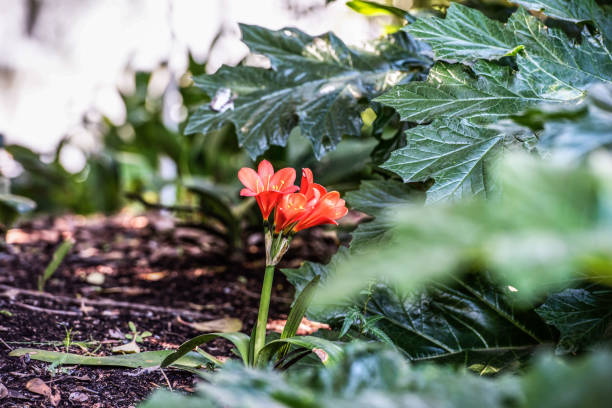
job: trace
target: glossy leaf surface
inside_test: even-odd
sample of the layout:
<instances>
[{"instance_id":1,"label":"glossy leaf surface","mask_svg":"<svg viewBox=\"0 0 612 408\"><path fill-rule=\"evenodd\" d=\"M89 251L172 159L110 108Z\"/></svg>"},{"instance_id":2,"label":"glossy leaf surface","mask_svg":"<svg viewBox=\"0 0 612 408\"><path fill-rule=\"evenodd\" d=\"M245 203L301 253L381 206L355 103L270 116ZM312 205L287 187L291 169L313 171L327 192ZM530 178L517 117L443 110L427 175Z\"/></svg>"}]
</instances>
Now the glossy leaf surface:
<instances>
[{"instance_id":1,"label":"glossy leaf surface","mask_svg":"<svg viewBox=\"0 0 612 408\"><path fill-rule=\"evenodd\" d=\"M427 59L418 55L421 45L400 34L388 41L380 42L374 52L365 52L350 48L331 32L314 38L292 27L274 31L255 26L241 25L243 40L253 53L266 56L270 61L271 69L258 68L248 66L222 67L217 73L194 78L196 85L212 97L220 90L229 89L235 97L234 108L219 112L208 106L201 106L190 118L185 133L205 133L221 128L227 121L234 124L240 145L245 147L253 158L265 152L271 145L285 145L291 131L295 126L299 126L301 134L312 142L315 155L319 158L338 144L344 135L359 136L362 123L360 115L365 106L364 102L403 80L409 80L412 74L428 65Z\"/></svg>"}]
</instances>

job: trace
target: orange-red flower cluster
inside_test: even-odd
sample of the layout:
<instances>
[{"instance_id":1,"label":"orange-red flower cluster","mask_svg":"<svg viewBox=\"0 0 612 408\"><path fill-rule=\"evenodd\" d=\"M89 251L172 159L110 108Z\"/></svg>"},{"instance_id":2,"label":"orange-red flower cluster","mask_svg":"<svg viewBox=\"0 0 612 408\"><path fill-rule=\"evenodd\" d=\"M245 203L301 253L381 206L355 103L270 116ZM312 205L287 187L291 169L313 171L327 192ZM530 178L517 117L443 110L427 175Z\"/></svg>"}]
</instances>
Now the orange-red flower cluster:
<instances>
[{"instance_id":1,"label":"orange-red flower cluster","mask_svg":"<svg viewBox=\"0 0 612 408\"><path fill-rule=\"evenodd\" d=\"M296 174L295 170L290 168L284 168L275 173L271 164L264 159L259 165L257 172L249 168L242 168L237 176L245 187L240 194L244 196L254 196L259 204L264 220L268 219L273 210L275 211L274 218L275 233L297 231L323 224L337 224L336 220L344 216L348 211L344 202L337 191L328 191L322 186L313 182L313 175L310 169L303 169L300 188L294 185Z\"/></svg>"}]
</instances>

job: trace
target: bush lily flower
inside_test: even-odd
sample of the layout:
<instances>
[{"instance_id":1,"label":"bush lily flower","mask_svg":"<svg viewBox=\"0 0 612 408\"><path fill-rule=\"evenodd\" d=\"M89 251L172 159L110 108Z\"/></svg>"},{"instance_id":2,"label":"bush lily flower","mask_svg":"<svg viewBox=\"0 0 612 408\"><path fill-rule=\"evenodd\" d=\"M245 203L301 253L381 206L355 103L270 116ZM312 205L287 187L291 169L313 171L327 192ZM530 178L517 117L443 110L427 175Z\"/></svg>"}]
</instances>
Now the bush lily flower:
<instances>
[{"instance_id":1,"label":"bush lily flower","mask_svg":"<svg viewBox=\"0 0 612 408\"><path fill-rule=\"evenodd\" d=\"M262 214L264 227L266 254L266 265L256 325L251 336L241 333L217 333L203 334L186 342L176 351L165 358L161 365L162 368L175 363L184 355L195 349L210 361L218 365L223 363L196 347L202 344L218 338L223 338L235 344L237 353L247 366L260 366L268 364L274 359L278 368L286 369L306 354L302 353L297 357L288 352L292 345L302 349L316 350L324 365L338 360L342 352L341 348L332 342L321 338L308 336L296 336L296 332L318 284L319 276L315 277L301 292L294 303L280 338L266 343L266 330L273 278L275 267L288 249L292 238L299 231L323 224L334 224L348 212L345 202L337 191L328 191L321 185L314 183L312 170L303 168L300 188L294 185L296 174L295 169L283 168L276 172L268 161L264 160L259 165L257 171L249 168L242 168L237 174L244 187L240 192L240 196L255 197Z\"/></svg>"},{"instance_id":2,"label":"bush lily flower","mask_svg":"<svg viewBox=\"0 0 612 408\"><path fill-rule=\"evenodd\" d=\"M340 199L340 194L336 191L328 192L322 185L314 183L313 172L307 168L302 170L301 185L297 193L298 187L293 185L296 175L295 171L290 168L284 168L275 173L271 164L264 159L259 165L257 172L249 168L242 168L237 175L245 188L241 190L241 196L255 196L259 205L264 221L264 227L266 251L266 267L260 302L259 314L255 331L254 349L256 353L264 347L266 329L274 270L288 249L295 233L302 230L323 224L334 224L348 212L344 200ZM268 222L269 216L274 211L273 226Z\"/></svg>"}]
</instances>

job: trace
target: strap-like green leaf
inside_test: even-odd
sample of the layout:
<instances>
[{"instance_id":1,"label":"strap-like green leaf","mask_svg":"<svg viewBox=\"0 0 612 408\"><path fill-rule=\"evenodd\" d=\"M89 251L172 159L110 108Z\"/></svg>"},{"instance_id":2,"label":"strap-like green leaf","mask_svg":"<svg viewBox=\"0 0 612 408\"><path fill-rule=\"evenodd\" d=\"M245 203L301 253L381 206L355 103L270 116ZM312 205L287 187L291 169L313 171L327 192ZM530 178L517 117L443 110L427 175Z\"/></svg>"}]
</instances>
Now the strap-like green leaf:
<instances>
[{"instance_id":1,"label":"strap-like green leaf","mask_svg":"<svg viewBox=\"0 0 612 408\"><path fill-rule=\"evenodd\" d=\"M36 203L29 198L6 193L0 193L0 204L5 205L11 208L15 211L20 214L25 213L32 211L36 208Z\"/></svg>"},{"instance_id":2,"label":"strap-like green leaf","mask_svg":"<svg viewBox=\"0 0 612 408\"><path fill-rule=\"evenodd\" d=\"M260 351L257 357L256 365L260 367L266 366L267 364L280 348L287 344L305 348L311 350L319 349L325 353L323 357L320 356L321 360L324 365L329 365L337 362L341 357L343 352L341 347L333 342L322 338L310 336L296 336L294 337L269 341Z\"/></svg>"},{"instance_id":3,"label":"strap-like green leaf","mask_svg":"<svg viewBox=\"0 0 612 408\"><path fill-rule=\"evenodd\" d=\"M248 352L249 336L243 333L238 332L234 333L217 333L205 334L192 338L184 343L174 352L165 357L161 363L161 368L166 367L172 364L191 351L196 347L213 340L220 338L226 339L234 344L245 365L248 365Z\"/></svg>"},{"instance_id":4,"label":"strap-like green leaf","mask_svg":"<svg viewBox=\"0 0 612 408\"><path fill-rule=\"evenodd\" d=\"M20 348L10 351L9 356L18 357L28 354L32 359L51 363L60 362L66 365L110 366L116 366L132 368L142 368L160 366L165 367L169 365L195 368L199 368L205 365L208 360L196 353L184 353L180 356L174 359L169 364L161 365L163 361L174 353L170 350L150 351L139 353L120 355L98 357L44 350L27 348Z\"/></svg>"},{"instance_id":5,"label":"strap-like green leaf","mask_svg":"<svg viewBox=\"0 0 612 408\"><path fill-rule=\"evenodd\" d=\"M251 334L249 338L248 346L247 365L249 366L253 366L255 361L255 340L256 326L254 326L251 332Z\"/></svg>"},{"instance_id":6,"label":"strap-like green leaf","mask_svg":"<svg viewBox=\"0 0 612 408\"><path fill-rule=\"evenodd\" d=\"M321 277L317 274L306 286L297 297L293 304L284 328L281 334L281 340L295 336L308 307L311 302ZM289 350L289 345L284 345L278 353L279 358L284 357Z\"/></svg>"},{"instance_id":7,"label":"strap-like green leaf","mask_svg":"<svg viewBox=\"0 0 612 408\"><path fill-rule=\"evenodd\" d=\"M295 336L298 328L304 315L306 310L310 303L321 277L317 275L309 282L296 299L293 304L285 326L281 335L281 340Z\"/></svg>"}]
</instances>

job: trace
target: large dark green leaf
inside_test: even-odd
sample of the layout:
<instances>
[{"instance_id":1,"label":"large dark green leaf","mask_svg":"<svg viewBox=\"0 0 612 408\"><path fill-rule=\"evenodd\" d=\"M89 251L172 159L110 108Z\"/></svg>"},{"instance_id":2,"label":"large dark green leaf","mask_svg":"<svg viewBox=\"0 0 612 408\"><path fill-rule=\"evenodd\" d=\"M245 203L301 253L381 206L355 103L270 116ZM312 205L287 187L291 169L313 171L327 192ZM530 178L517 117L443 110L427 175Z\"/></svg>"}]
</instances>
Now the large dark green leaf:
<instances>
[{"instance_id":1,"label":"large dark green leaf","mask_svg":"<svg viewBox=\"0 0 612 408\"><path fill-rule=\"evenodd\" d=\"M379 322L379 326L411 360L441 359L462 362L473 366L477 364L486 367L485 372L497 372L503 368L507 360L513 361L549 337L540 320L533 311L521 311L513 306L514 301L510 291L496 288L491 282L481 278L472 277L461 280L457 279L451 284L435 284L424 291L412 292L404 292L387 285L376 284L366 299L367 313L384 317Z\"/></svg>"},{"instance_id":2,"label":"large dark green leaf","mask_svg":"<svg viewBox=\"0 0 612 408\"><path fill-rule=\"evenodd\" d=\"M234 124L240 145L245 147L251 156L255 157L266 151L271 144L284 146L292 129L298 124L302 135L312 142L315 153L318 159L338 144L344 135L360 135L361 123L360 114L364 107L362 102L371 98L400 81L409 79L412 71L420 69L428 64L427 60L418 55L420 48L418 44L400 35L378 45L376 52L365 52L349 48L331 32L315 38L293 28L272 31L257 26L241 25L243 40L253 53L265 55L270 61L272 69L266 69L246 66L232 67L222 67L216 74L196 77L195 84L212 97L221 89L229 89L236 97L234 102L235 108L220 112L214 110L208 105L200 107L190 118L185 133L206 133L219 128L229 121Z\"/></svg>"},{"instance_id":3,"label":"large dark green leaf","mask_svg":"<svg viewBox=\"0 0 612 408\"><path fill-rule=\"evenodd\" d=\"M519 4L530 10L535 10L541 12L550 17L557 19L575 22L580 22L592 20L597 13L601 12L595 0L582 0L578 1L560 0L518 0L514 2Z\"/></svg>"},{"instance_id":4,"label":"large dark green leaf","mask_svg":"<svg viewBox=\"0 0 612 408\"><path fill-rule=\"evenodd\" d=\"M590 83L601 81L611 82L612 59L605 48L593 44L588 36L580 43L574 43L559 29L548 28L535 17L528 14L523 8L519 8L510 18L506 24L491 20L478 11L453 3L449 9L445 19L435 18L421 19L405 29L413 35L431 44L437 60L456 61L466 63L481 59L496 60L508 55L518 54L517 63L519 70L530 80L542 79L550 84L534 82L533 86L545 92L575 92L576 87L581 88Z\"/></svg>"},{"instance_id":5,"label":"large dark green leaf","mask_svg":"<svg viewBox=\"0 0 612 408\"><path fill-rule=\"evenodd\" d=\"M444 20L437 17L422 18L405 28L413 35L426 41L434 50L436 59L450 61L472 61L478 59L494 60L516 52L516 45L513 46L514 37L504 24L498 21L489 19L479 11L456 3L451 3Z\"/></svg>"},{"instance_id":6,"label":"large dark green leaf","mask_svg":"<svg viewBox=\"0 0 612 408\"><path fill-rule=\"evenodd\" d=\"M469 118L477 117L479 121L496 119L542 102L560 102L579 101L584 95L584 90L588 85L598 82L612 82L612 59L604 49L596 46L586 33L580 44L573 44L560 29L546 29L541 22L521 9L514 13L506 25L489 19L479 12L453 3L445 19L433 18L420 20L406 29L414 35L429 42L432 46L437 58L444 60L458 60L468 63L476 62L471 70L476 77L468 70L457 65L437 64L430 73L429 80L424 84L416 83L400 85L376 100L396 108L404 119L422 122L430 121L439 116ZM524 50L517 54L516 60L518 71L493 63L485 63L482 59L498 59L518 48ZM470 35L471 31L477 31L478 35Z\"/></svg>"},{"instance_id":7,"label":"large dark green leaf","mask_svg":"<svg viewBox=\"0 0 612 408\"><path fill-rule=\"evenodd\" d=\"M592 22L603 35L596 38L596 41L603 44L609 56L612 50L612 22L609 17L610 11L609 5L606 7L599 7L595 0L575 0L571 1L563 0L519 0L514 1L528 9L539 11L552 18L576 23L585 22Z\"/></svg>"},{"instance_id":8,"label":"large dark green leaf","mask_svg":"<svg viewBox=\"0 0 612 408\"><path fill-rule=\"evenodd\" d=\"M426 291L403 291L381 283L373 284L365 294L351 298L345 302L365 312L367 316L381 317L377 325L408 357L415 360L432 359L445 359L478 365L479 369L488 372L502 369L506 363L530 352L532 348L550 337L541 320L533 311L521 311L515 308L512 293L507 289L502 290L486 279L476 277L453 281L448 284L438 283ZM352 206L373 216L374 220L360 225L354 233L350 252L354 254L366 250L368 246L384 243L393 245L393 224L398 222L396 212L409 203L418 201L421 195L411 186L392 180L362 182L359 190L347 194L346 199ZM336 256L329 266L308 263L298 270L284 270L291 282L297 285L299 291L305 281L312 275L324 275L323 288L328 278L333 277L337 268L351 262L344 251L340 257ZM397 264L398 272L409 277L417 272L412 262L404 263L394 255L387 257L376 257L372 266L372 277L385 277L385 264ZM336 306L340 292L333 297L334 305L327 308L317 305L315 316L336 324L343 319L347 309ZM442 251L434 256L429 252L424 254L428 263L443 264L445 257L452 256L452 250L447 254ZM361 290L369 285L362 275L356 274L349 285ZM408 258L414 257L414 251L421 251L411 244L398 251L404 251ZM418 244L428 249L432 242L428 239ZM421 222L430 224L433 220L425 216ZM440 235L433 238L438 240L446 235Z\"/></svg>"},{"instance_id":9,"label":"large dark green leaf","mask_svg":"<svg viewBox=\"0 0 612 408\"><path fill-rule=\"evenodd\" d=\"M485 195L492 190L491 186L493 182L489 174L489 166L503 148L504 135L496 130L483 128L466 121L448 120L436 120L430 125L417 127L407 131L408 145L393 152L383 167L398 174L406 181L424 181L430 178L435 179L435 184L428 190L427 197L428 202L472 196Z\"/></svg>"},{"instance_id":10,"label":"large dark green leaf","mask_svg":"<svg viewBox=\"0 0 612 408\"><path fill-rule=\"evenodd\" d=\"M423 83L415 82L399 85L375 100L395 108L403 119L429 125L407 131L407 146L400 149L383 165L402 176L405 181L419 181L428 176L436 180L428 198L428 202L489 193L494 187L494 183L487 183L487 164L497 150L500 141L509 142L513 135L503 127L495 126L495 131L487 130L493 123L541 104L571 106L581 102L592 85L599 82L612 84L612 56L601 40L611 34L602 24L596 25L600 31L592 34L587 30L582 31L578 40L571 39L560 29L547 27L539 20L520 7L505 24L488 18L481 12L453 3L449 9L445 19L434 17L421 19L405 28L414 36L427 42L432 46L436 59L447 61L437 63L431 70L427 81ZM581 17L580 21L592 20L596 9L599 21L603 21L601 16L609 16L607 9L601 9L591 4L591 16ZM572 0L570 8L579 9L577 0ZM534 135L522 135L532 139Z\"/></svg>"},{"instance_id":11,"label":"large dark green leaf","mask_svg":"<svg viewBox=\"0 0 612 408\"><path fill-rule=\"evenodd\" d=\"M557 103L581 100L582 92L554 93L552 87L558 85L553 80L545 81L536 85L523 76L514 74L510 68L492 62L478 61L470 68L457 64L438 63L431 69L427 82L415 82L395 87L374 100L397 109L403 120L425 123L440 118L469 118L480 123L493 121L518 112L528 107L542 102ZM541 89L546 85L551 87L547 89Z\"/></svg>"},{"instance_id":12,"label":"large dark green leaf","mask_svg":"<svg viewBox=\"0 0 612 408\"><path fill-rule=\"evenodd\" d=\"M537 147L544 155L552 155L555 159L570 162L582 159L592 152L602 148L609 148L612 144L612 85L600 83L591 87L584 102L577 105L542 105L534 107L511 117L515 122L539 132L539 140Z\"/></svg>"},{"instance_id":13,"label":"large dark green leaf","mask_svg":"<svg viewBox=\"0 0 612 408\"><path fill-rule=\"evenodd\" d=\"M547 299L536 311L547 323L556 327L562 333L556 350L560 353L573 353L584 347L600 341L606 334L606 330L612 327L612 291L606 290L567 289L561 292L551 295Z\"/></svg>"}]
</instances>

